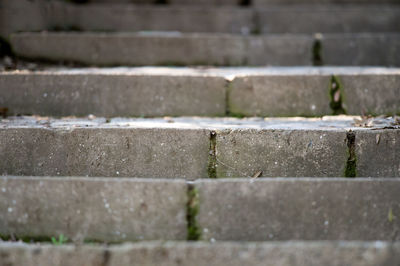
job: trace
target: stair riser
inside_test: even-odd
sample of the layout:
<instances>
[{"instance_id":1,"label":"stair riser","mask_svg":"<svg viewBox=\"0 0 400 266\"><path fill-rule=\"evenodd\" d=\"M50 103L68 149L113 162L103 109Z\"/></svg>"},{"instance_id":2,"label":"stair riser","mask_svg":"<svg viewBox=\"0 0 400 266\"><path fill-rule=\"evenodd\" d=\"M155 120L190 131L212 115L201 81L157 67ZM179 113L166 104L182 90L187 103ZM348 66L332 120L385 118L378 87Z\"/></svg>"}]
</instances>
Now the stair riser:
<instances>
[{"instance_id":1,"label":"stair riser","mask_svg":"<svg viewBox=\"0 0 400 266\"><path fill-rule=\"evenodd\" d=\"M56 61L70 61L93 65L213 65L236 66L243 65L258 66L273 65L280 66L311 65L315 63L315 40L311 35L281 35L249 36L205 34L120 34L39 33L25 33L11 35L11 44L15 53L21 57L41 59ZM382 34L330 35L322 35L321 50L318 55L324 65L373 65L394 66L399 65L400 59L399 47L400 43L400 34Z\"/></svg>"},{"instance_id":2,"label":"stair riser","mask_svg":"<svg viewBox=\"0 0 400 266\"><path fill-rule=\"evenodd\" d=\"M383 69L378 73L364 73L370 69L356 71L348 69L352 74L343 74L346 69L328 70L317 75L316 72L325 70L320 68L304 69L302 73L290 74L290 69L278 69L282 74L262 74L263 68L260 69L260 74L249 74L243 69L244 76L238 76L231 81L225 79L225 75L211 69L203 73L189 70L188 74L180 74L178 69L169 68L168 73L160 74L140 74L140 67L130 72L129 69L115 75L115 70L111 69L105 71L97 70L84 70L77 74L72 71L52 71L29 73L18 72L12 73L0 72L0 107L8 108L8 115L30 114L56 116L86 116L90 114L107 117L127 116L131 117L176 116L236 116L320 116L333 114L334 110L330 106L332 99L330 95L332 75L340 82L341 105L347 114L362 115L360 114L387 115L400 114L400 100L397 96L400 79L400 71ZM241 69L231 69L240 73ZM154 71L161 70L154 67Z\"/></svg>"},{"instance_id":3,"label":"stair riser","mask_svg":"<svg viewBox=\"0 0 400 266\"><path fill-rule=\"evenodd\" d=\"M382 239L400 240L398 233L400 226L400 221L392 217L400 212L399 195L400 184L399 180L372 181L318 180L295 180L271 179L273 180L245 181L240 182L234 181L210 182L197 180L196 184L199 194L200 208L198 218L198 224L203 231L202 239L211 240L250 240L257 241L298 239L307 240L350 240L373 240Z\"/></svg>"},{"instance_id":4,"label":"stair riser","mask_svg":"<svg viewBox=\"0 0 400 266\"><path fill-rule=\"evenodd\" d=\"M0 209L3 215L0 219L0 230L2 235L20 237L57 237L61 234L74 241L92 240L101 241L130 241L163 239L186 240L186 205L187 201L186 184L182 181L173 181L169 182L152 180L144 181L120 179L57 178L1 177L0 182Z\"/></svg>"},{"instance_id":5,"label":"stair riser","mask_svg":"<svg viewBox=\"0 0 400 266\"><path fill-rule=\"evenodd\" d=\"M98 176L115 177L182 178L189 179L204 178L208 176L207 171L209 147L209 133L205 130L150 129L130 128L79 128L49 129L45 127L38 128L0 129L0 144L1 156L0 169L3 174L45 176L49 175L62 176Z\"/></svg>"},{"instance_id":6,"label":"stair riser","mask_svg":"<svg viewBox=\"0 0 400 266\"><path fill-rule=\"evenodd\" d=\"M378 266L395 265L400 259L400 247L398 243L392 244L380 242L373 243L345 242L334 243L308 242L296 242L268 244L259 244L249 243L245 244L225 243L201 244L168 242L168 243L156 243L134 244L107 248L94 246L64 246L58 247L45 245L33 246L14 244L0 244L0 250L3 255L3 263L18 266L36 265L47 266L67 266L86 265L90 266L107 265L111 266L124 265L144 265L148 266L155 265L175 266L182 265L215 266L227 265L236 266L246 265L253 266L261 265L270 266L301 266L305 265L314 266L340 266L344 265L363 266Z\"/></svg>"},{"instance_id":7,"label":"stair riser","mask_svg":"<svg viewBox=\"0 0 400 266\"><path fill-rule=\"evenodd\" d=\"M400 181L396 179L377 180L365 179L313 179L309 178L291 179L251 179L199 180L191 184L198 198L196 207L200 211L192 217L196 222L190 225L200 230L200 240L221 241L225 240L242 241L312 240L399 240L398 232L400 225L397 215L400 211L399 198ZM0 219L0 233L4 236L28 239L43 238L62 234L72 241L94 241L171 240L185 240L188 235L187 208L190 195L188 191L189 185L183 181L171 180L167 181L132 179L32 177L3 177L0 181L0 209L3 214Z\"/></svg>"},{"instance_id":8,"label":"stair riser","mask_svg":"<svg viewBox=\"0 0 400 266\"><path fill-rule=\"evenodd\" d=\"M199 77L167 75L163 76L149 75L111 75L91 74L71 75L67 73L63 74L54 73L39 75L35 73L16 75L0 74L0 95L0 106L9 108L9 114L30 114L60 116L85 116L91 114L104 117L133 116L139 117L144 116L189 116L193 115L208 116L224 116L226 111L225 102L226 91L225 86L227 81L222 77Z\"/></svg>"},{"instance_id":9,"label":"stair riser","mask_svg":"<svg viewBox=\"0 0 400 266\"><path fill-rule=\"evenodd\" d=\"M322 123L308 121L291 123L286 120L271 122L258 122L240 125L241 120L232 120L230 124L222 120L211 121L195 119L184 119L180 122L157 120L129 120L109 123L86 120L72 120L68 122L61 120L49 121L24 120L19 124L18 119L13 122L1 124L0 135L0 173L14 175L95 176L118 177L175 178L189 179L231 177L251 177L260 171L259 176L268 177L355 177L400 177L399 155L400 129L387 130L367 129L353 127L351 123L326 122Z\"/></svg>"},{"instance_id":10,"label":"stair riser","mask_svg":"<svg viewBox=\"0 0 400 266\"><path fill-rule=\"evenodd\" d=\"M314 3L300 2L287 6L264 6L256 4L257 8L241 8L232 6L203 6L208 3L198 6L188 5L184 6L168 5L132 5L131 1L121 5L113 3L105 4L73 5L61 2L32 2L19 0L5 2L0 11L9 23L0 27L0 33L7 38L8 33L22 31L55 30L116 31L139 31L143 30L160 31L202 32L251 33L309 33L322 32L326 33L345 32L398 32L400 21L400 8L396 5L329 5L321 6Z\"/></svg>"}]
</instances>

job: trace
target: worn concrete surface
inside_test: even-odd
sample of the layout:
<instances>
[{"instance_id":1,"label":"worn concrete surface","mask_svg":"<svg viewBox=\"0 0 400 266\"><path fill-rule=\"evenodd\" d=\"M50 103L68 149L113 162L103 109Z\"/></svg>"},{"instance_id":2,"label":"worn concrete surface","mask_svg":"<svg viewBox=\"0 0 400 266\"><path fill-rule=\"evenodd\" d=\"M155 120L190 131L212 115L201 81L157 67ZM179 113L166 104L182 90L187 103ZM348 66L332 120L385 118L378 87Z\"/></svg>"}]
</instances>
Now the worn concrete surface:
<instances>
[{"instance_id":1,"label":"worn concrete surface","mask_svg":"<svg viewBox=\"0 0 400 266\"><path fill-rule=\"evenodd\" d=\"M130 5L117 5L113 4L99 5L90 5L68 6L64 7L68 14L59 24L72 25L82 30L95 31L169 31L192 32L220 32L244 34L248 34L254 31L256 27L254 23L254 13L251 9L227 7L193 6L149 5L150 6Z\"/></svg>"},{"instance_id":2,"label":"worn concrete surface","mask_svg":"<svg viewBox=\"0 0 400 266\"><path fill-rule=\"evenodd\" d=\"M348 114L354 114L391 115L400 114L400 99L399 95L400 91L400 76L396 75L381 75L377 76L363 75L354 75L350 74L348 75L339 75L338 77L342 86L344 108L345 108Z\"/></svg>"},{"instance_id":3,"label":"worn concrete surface","mask_svg":"<svg viewBox=\"0 0 400 266\"><path fill-rule=\"evenodd\" d=\"M16 54L23 57L32 58L39 58L56 61L72 61L97 65L223 65L227 66L244 65L280 65L284 66L297 65L312 65L311 49L314 38L304 35L290 35L244 36L224 34L192 34L170 33L44 33L27 33L15 34L11 36L11 44Z\"/></svg>"},{"instance_id":4,"label":"worn concrete surface","mask_svg":"<svg viewBox=\"0 0 400 266\"><path fill-rule=\"evenodd\" d=\"M7 38L10 33L22 31L61 30L68 31L72 30L99 31L171 31L194 32L220 32L244 34L257 33L304 33L327 32L399 32L399 15L400 9L395 5L382 5L382 1L367 5L356 5L352 4L340 5L330 4L326 0L322 6L320 1L317 6L313 1L302 1L285 5L288 1L272 1L265 7L255 2L256 8L238 5L246 1L232 0L200 0L196 1L180 0L171 0L169 5L151 5L156 1L144 0L120 0L116 1L96 0L84 5L77 5L61 1L53 1L37 0L33 1L23 0L3 0L0 6L0 35Z\"/></svg>"},{"instance_id":5,"label":"worn concrete surface","mask_svg":"<svg viewBox=\"0 0 400 266\"><path fill-rule=\"evenodd\" d=\"M264 8L258 7L255 11L255 15L257 19L259 31L262 33L319 33L368 32L396 32L400 31L400 7L396 6L374 5L317 5L322 3L320 0L318 4L300 5L298 0L296 5L284 6L269 6Z\"/></svg>"},{"instance_id":6,"label":"worn concrete surface","mask_svg":"<svg viewBox=\"0 0 400 266\"><path fill-rule=\"evenodd\" d=\"M50 237L62 234L71 240L82 241L86 239L90 240L111 241L157 240L161 239L182 240L186 239L186 213L187 191L185 182L176 180L166 181L158 180L128 179L49 177L11 177L3 176L0 180L0 209L2 214L0 218L0 231L2 235L13 235L17 237Z\"/></svg>"},{"instance_id":7,"label":"worn concrete surface","mask_svg":"<svg viewBox=\"0 0 400 266\"><path fill-rule=\"evenodd\" d=\"M361 168L368 164L365 173L369 172L371 177L380 172L379 177L392 177L398 175L397 163L398 151L396 140L399 129L383 129L391 126L394 119L366 128L356 126L354 119L361 117L337 116L317 118L249 118L245 119L229 118L173 117L157 118L116 118L108 120L94 117L84 118L59 118L35 117L9 117L0 121L0 173L16 175L73 175L84 176L182 178L190 180L211 177L207 169L211 164L216 164L216 177L250 177L261 171L260 177L336 177L344 176L349 153L347 134L352 130L356 136L355 145L359 145L365 160L356 167ZM380 155L375 165L374 160L377 137L386 141L381 143L383 153L392 154L390 158ZM215 153L211 150L210 131L215 131ZM363 134L367 134L371 141L363 142ZM391 138L386 138L385 133Z\"/></svg>"},{"instance_id":8,"label":"worn concrete surface","mask_svg":"<svg viewBox=\"0 0 400 266\"><path fill-rule=\"evenodd\" d=\"M11 127L1 127L0 132L0 148L1 154L0 164L1 174L22 175L33 175L44 176L48 175L69 176L141 177L178 178L193 179L207 177L207 168L209 148L209 134L207 130L197 129L158 128L154 125L146 128L126 125L107 126L106 122L89 126L92 122L80 124L75 122L65 125L49 124L45 120L43 124Z\"/></svg>"},{"instance_id":9,"label":"worn concrete surface","mask_svg":"<svg viewBox=\"0 0 400 266\"><path fill-rule=\"evenodd\" d=\"M241 77L235 78L230 86L228 104L230 113L248 116L290 116L294 115L305 116L318 116L330 114L332 111L329 105L329 84L330 76L325 75L307 76L259 76Z\"/></svg>"},{"instance_id":10,"label":"worn concrete surface","mask_svg":"<svg viewBox=\"0 0 400 266\"><path fill-rule=\"evenodd\" d=\"M399 240L400 221L397 217L400 212L400 180L396 179L317 179L308 178L296 179L277 178L279 179L249 179L234 180L230 179L214 181L209 180L197 181L195 184L199 194L199 207L198 222L203 234L201 239L218 241L223 240L243 241L290 240L300 239L305 240Z\"/></svg>"},{"instance_id":11,"label":"worn concrete surface","mask_svg":"<svg viewBox=\"0 0 400 266\"><path fill-rule=\"evenodd\" d=\"M321 39L322 51L322 60L324 65L364 65L399 66L400 64L400 34L394 33L379 33L372 34L365 33L363 34L323 34Z\"/></svg>"},{"instance_id":12,"label":"worn concrete surface","mask_svg":"<svg viewBox=\"0 0 400 266\"><path fill-rule=\"evenodd\" d=\"M347 67L222 67L218 68L172 67L125 67L103 68L66 68L49 66L36 71L28 71L21 69L0 72L0 107L8 109L8 115L29 114L60 116L76 115L83 116L91 114L108 117L125 116L186 116L190 115L207 116L224 116L229 109L231 115L260 116L321 116L331 114L329 90L331 76L336 75L342 86L343 106L349 114L395 114L400 112L399 106L400 100L397 96L400 72L399 68Z\"/></svg>"},{"instance_id":13,"label":"worn concrete surface","mask_svg":"<svg viewBox=\"0 0 400 266\"><path fill-rule=\"evenodd\" d=\"M78 246L67 245L63 246L37 245L30 245L19 243L0 243L0 251L2 255L0 260L4 265L11 264L17 266L39 265L46 266L73 266L80 265L97 266L106 264L111 266L122 265L161 265L172 266L183 265L214 266L226 265L237 266L241 265L290 266L301 266L305 265L314 266L324 265L329 266L341 266L345 265L364 266L378 266L395 265L399 258L400 246L398 242L393 243L385 242L297 242L245 243L222 242L218 243L198 243L168 242L164 243L154 242L147 242L107 247L82 245Z\"/></svg>"},{"instance_id":14,"label":"worn concrete surface","mask_svg":"<svg viewBox=\"0 0 400 266\"><path fill-rule=\"evenodd\" d=\"M266 5L269 4L328 4L332 4L330 3L337 4L382 4L386 3L398 4L400 0L253 0L252 2L255 7Z\"/></svg>"},{"instance_id":15,"label":"worn concrete surface","mask_svg":"<svg viewBox=\"0 0 400 266\"><path fill-rule=\"evenodd\" d=\"M266 177L296 177L300 176L311 177L332 177L343 176L347 157L346 130L331 130L327 131L318 129L309 131L292 129L285 130L267 129L240 129L238 130L228 130L217 132L216 141L216 161L217 177L250 177L261 171L261 176Z\"/></svg>"},{"instance_id":16,"label":"worn concrete surface","mask_svg":"<svg viewBox=\"0 0 400 266\"><path fill-rule=\"evenodd\" d=\"M357 176L364 177L400 177L400 129L389 129L385 130L364 131L366 130L356 131L355 149L357 162Z\"/></svg>"},{"instance_id":17,"label":"worn concrete surface","mask_svg":"<svg viewBox=\"0 0 400 266\"><path fill-rule=\"evenodd\" d=\"M118 116L186 116L190 115L219 116L225 115L225 81L223 77L180 76L170 75L145 75L115 74L111 71L105 74L84 72L80 73L64 71L37 73L0 73L0 106L9 108L9 115L24 114L51 115L56 116L67 116L71 115L82 116L93 114L97 116L113 117Z\"/></svg>"}]
</instances>

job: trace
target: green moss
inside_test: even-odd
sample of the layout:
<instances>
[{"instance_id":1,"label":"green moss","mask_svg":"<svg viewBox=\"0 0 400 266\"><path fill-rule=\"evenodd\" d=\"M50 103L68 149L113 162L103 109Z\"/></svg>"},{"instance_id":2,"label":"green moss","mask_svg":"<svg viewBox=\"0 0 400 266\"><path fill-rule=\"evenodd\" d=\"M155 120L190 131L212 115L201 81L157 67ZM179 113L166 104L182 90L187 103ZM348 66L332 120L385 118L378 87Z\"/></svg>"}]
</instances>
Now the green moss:
<instances>
[{"instance_id":1,"label":"green moss","mask_svg":"<svg viewBox=\"0 0 400 266\"><path fill-rule=\"evenodd\" d=\"M346 164L344 176L352 178L357 176L357 160L355 150L355 133L353 132L349 132L348 131L347 136L348 157Z\"/></svg>"},{"instance_id":2,"label":"green moss","mask_svg":"<svg viewBox=\"0 0 400 266\"><path fill-rule=\"evenodd\" d=\"M322 57L322 44L320 40L318 39L317 38L314 42L312 49L312 57L313 55L312 61L314 66L320 66L323 64Z\"/></svg>"},{"instance_id":3,"label":"green moss","mask_svg":"<svg viewBox=\"0 0 400 266\"><path fill-rule=\"evenodd\" d=\"M30 243L45 242L51 243L52 241L50 237L44 236L23 236L12 234L6 235L8 234L0 234L0 239L4 241L22 241L26 243Z\"/></svg>"},{"instance_id":4,"label":"green moss","mask_svg":"<svg viewBox=\"0 0 400 266\"><path fill-rule=\"evenodd\" d=\"M393 222L394 218L394 216L392 208L390 208L388 214L388 220L391 224Z\"/></svg>"},{"instance_id":5,"label":"green moss","mask_svg":"<svg viewBox=\"0 0 400 266\"><path fill-rule=\"evenodd\" d=\"M188 194L187 211L187 240L194 241L200 240L201 236L201 231L197 223L197 217L199 210L199 199L198 190L191 184L188 185L188 189L187 196Z\"/></svg>"},{"instance_id":6,"label":"green moss","mask_svg":"<svg viewBox=\"0 0 400 266\"><path fill-rule=\"evenodd\" d=\"M332 110L332 114L335 115L346 114L346 110L343 107L343 88L341 83L338 77L334 75L331 78L330 82L329 91L330 102L330 106Z\"/></svg>"},{"instance_id":7,"label":"green moss","mask_svg":"<svg viewBox=\"0 0 400 266\"><path fill-rule=\"evenodd\" d=\"M211 131L210 134L210 147L209 151L208 168L208 177L211 178L215 178L217 177L216 172L216 167L217 163L216 158L216 134L218 134L214 131Z\"/></svg>"}]
</instances>

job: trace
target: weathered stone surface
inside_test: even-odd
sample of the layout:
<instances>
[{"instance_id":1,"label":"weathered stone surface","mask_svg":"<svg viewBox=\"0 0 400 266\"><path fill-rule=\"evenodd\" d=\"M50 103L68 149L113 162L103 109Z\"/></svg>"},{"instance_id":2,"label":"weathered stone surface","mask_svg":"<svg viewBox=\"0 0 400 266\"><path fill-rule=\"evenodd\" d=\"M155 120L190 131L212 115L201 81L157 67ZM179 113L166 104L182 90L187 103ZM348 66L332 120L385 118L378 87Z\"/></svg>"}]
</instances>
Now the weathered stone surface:
<instances>
[{"instance_id":1,"label":"weathered stone surface","mask_svg":"<svg viewBox=\"0 0 400 266\"><path fill-rule=\"evenodd\" d=\"M375 76L367 75L353 75L339 75L339 79L342 85L343 99L344 107L348 114L366 114L379 115L383 114L388 115L400 114L400 99L399 95L400 89L400 75L388 75L384 74Z\"/></svg>"},{"instance_id":2,"label":"weathered stone surface","mask_svg":"<svg viewBox=\"0 0 400 266\"><path fill-rule=\"evenodd\" d=\"M64 246L40 245L17 243L10 243L4 242L0 244L0 265L29 266L75 266L79 265L94 266L104 265L109 255L107 248L87 245L82 246L62 245Z\"/></svg>"},{"instance_id":3,"label":"weathered stone surface","mask_svg":"<svg viewBox=\"0 0 400 266\"><path fill-rule=\"evenodd\" d=\"M193 32L219 32L248 34L253 33L304 33L327 32L398 32L400 20L399 15L400 9L396 5L382 6L382 1L375 3L380 5L314 5L313 1L296 1L295 5L275 5L288 2L279 0L265 8L255 1L256 9L239 7L240 4L246 4L246 1L236 0L171 0L169 5L150 5L156 1L150 0L93 0L89 4L79 5L72 4L65 1L27 0L3 0L0 4L0 35L6 39L10 33L24 31L56 30L111 31L170 31ZM317 3L321 4L321 0Z\"/></svg>"},{"instance_id":4,"label":"weathered stone surface","mask_svg":"<svg viewBox=\"0 0 400 266\"><path fill-rule=\"evenodd\" d=\"M180 116L197 115L220 116L225 114L225 81L223 77L177 75L145 75L130 73L115 74L115 69L108 72L84 71L79 72L69 71L51 71L24 73L19 72L11 73L0 73L0 107L7 107L10 115L23 114L31 114L61 116L68 116L72 115L81 116L92 114L105 117L126 116Z\"/></svg>"},{"instance_id":5,"label":"weathered stone surface","mask_svg":"<svg viewBox=\"0 0 400 266\"><path fill-rule=\"evenodd\" d=\"M173 180L169 181L134 179L80 178L28 177L0 177L0 209L2 214L0 218L0 230L2 235L13 235L23 237L30 237L57 236L62 233L71 240L95 239L102 241L113 241L169 239L175 240L186 239L186 185L184 181Z\"/></svg>"},{"instance_id":6,"label":"weathered stone surface","mask_svg":"<svg viewBox=\"0 0 400 266\"><path fill-rule=\"evenodd\" d=\"M49 126L44 120L44 125L36 126L3 126L0 130L0 174L20 175L51 176L55 175L66 176L143 177L196 179L207 177L207 166L209 150L209 134L207 130L197 129L187 129L165 128L144 124L144 128L126 125L107 127L107 123L92 126L85 124L73 123L63 126Z\"/></svg>"},{"instance_id":7,"label":"weathered stone surface","mask_svg":"<svg viewBox=\"0 0 400 266\"><path fill-rule=\"evenodd\" d=\"M250 116L320 116L332 113L329 103L329 84L330 76L324 75L266 75L264 76L256 76L238 77L233 80L230 87L229 98L229 110L234 114Z\"/></svg>"},{"instance_id":8,"label":"weathered stone surface","mask_svg":"<svg viewBox=\"0 0 400 266\"><path fill-rule=\"evenodd\" d=\"M371 65L394 66L400 66L400 34L393 33L371 34L366 33L364 34L324 34L321 40L322 48L322 60L324 65Z\"/></svg>"},{"instance_id":9,"label":"weathered stone surface","mask_svg":"<svg viewBox=\"0 0 400 266\"><path fill-rule=\"evenodd\" d=\"M398 4L400 0L253 0L252 3L256 6L260 6L268 4L329 4L361 4L378 4L389 3Z\"/></svg>"},{"instance_id":10,"label":"weathered stone surface","mask_svg":"<svg viewBox=\"0 0 400 266\"><path fill-rule=\"evenodd\" d=\"M193 5L239 5L244 2L246 2L247 1L239 0L169 0L168 2L171 4Z\"/></svg>"},{"instance_id":11,"label":"weathered stone surface","mask_svg":"<svg viewBox=\"0 0 400 266\"><path fill-rule=\"evenodd\" d=\"M248 179L234 180L230 179L214 181L209 180L199 181L195 183L199 193L200 208L198 217L198 221L203 233L203 239L228 240L264 241L269 240L293 240L297 239L306 240L399 240L400 220L396 218L400 210L400 180L396 179L373 180L369 179L289 179L279 178L277 179Z\"/></svg>"},{"instance_id":12,"label":"weathered stone surface","mask_svg":"<svg viewBox=\"0 0 400 266\"><path fill-rule=\"evenodd\" d=\"M2 0L0 3L0 36L4 38L8 38L8 34L19 31L37 30L41 30L47 27L46 18L43 16L41 11L44 1L40 0L36 1L22 0Z\"/></svg>"},{"instance_id":13,"label":"weathered stone surface","mask_svg":"<svg viewBox=\"0 0 400 266\"><path fill-rule=\"evenodd\" d=\"M399 128L394 130L364 130L356 131L355 148L357 163L357 176L364 177L400 177L400 132Z\"/></svg>"},{"instance_id":14,"label":"weathered stone surface","mask_svg":"<svg viewBox=\"0 0 400 266\"><path fill-rule=\"evenodd\" d=\"M163 33L152 34L148 33L62 33L23 33L12 35L11 43L15 52L20 56L32 58L39 58L57 61L74 61L87 64L104 65L169 65L173 64L196 65L310 65L313 39L309 36L297 35L277 35L249 37L234 35Z\"/></svg>"},{"instance_id":15,"label":"weathered stone surface","mask_svg":"<svg viewBox=\"0 0 400 266\"><path fill-rule=\"evenodd\" d=\"M255 12L258 19L258 25L260 33L315 33L319 32L326 33L357 32L398 32L400 29L400 9L397 5L389 6L378 5L374 6L368 5L364 6L360 5L294 5L292 6L274 6L266 8L257 8ZM319 4L322 1L318 0Z\"/></svg>"},{"instance_id":16,"label":"weathered stone surface","mask_svg":"<svg viewBox=\"0 0 400 266\"><path fill-rule=\"evenodd\" d=\"M11 264L17 266L37 265L46 266L107 265L113 266L122 265L161 265L172 266L183 265L214 266L228 265L237 266L241 265L292 266L318 266L322 265L333 266L353 265L358 266L380 266L395 265L400 258L400 246L398 242L393 243L385 242L328 242L242 243L225 242L213 243L198 243L168 242L164 243L153 242L149 243L139 243L105 247L91 245L75 246L66 245L62 246L16 244L12 243L0 243L0 251L2 255L0 261L5 265Z\"/></svg>"},{"instance_id":17,"label":"weathered stone surface","mask_svg":"<svg viewBox=\"0 0 400 266\"><path fill-rule=\"evenodd\" d=\"M334 177L343 176L347 159L346 130L302 130L290 129L286 130L278 129L239 129L237 130L228 130L217 132L216 141L217 177L250 177L261 171L263 177Z\"/></svg>"},{"instance_id":18,"label":"weathered stone surface","mask_svg":"<svg viewBox=\"0 0 400 266\"><path fill-rule=\"evenodd\" d=\"M102 5L92 5L82 5L63 8L69 13L62 23L66 25L73 25L78 28L83 30L112 31L169 31L192 32L213 32L242 33L247 34L255 30L255 28L252 10L227 7L185 6L179 6L163 5L159 6L119 5L112 4Z\"/></svg>"}]
</instances>

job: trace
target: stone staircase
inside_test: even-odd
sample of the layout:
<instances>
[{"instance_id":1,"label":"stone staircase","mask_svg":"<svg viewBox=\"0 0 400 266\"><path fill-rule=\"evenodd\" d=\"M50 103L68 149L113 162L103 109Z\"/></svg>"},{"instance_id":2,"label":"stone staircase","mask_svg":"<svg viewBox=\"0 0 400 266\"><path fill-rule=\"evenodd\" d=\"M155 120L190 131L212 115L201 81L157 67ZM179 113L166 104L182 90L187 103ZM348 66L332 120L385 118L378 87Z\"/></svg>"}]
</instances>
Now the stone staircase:
<instances>
[{"instance_id":1,"label":"stone staircase","mask_svg":"<svg viewBox=\"0 0 400 266\"><path fill-rule=\"evenodd\" d=\"M371 0L257 0L249 1L227 0L97 0L87 1L3 0L0 4L0 49L4 54L0 82L0 198L0 265L72 265L110 266L115 265L329 265L400 265L400 119L400 47L400 2L396 0L375 1Z\"/></svg>"}]
</instances>

